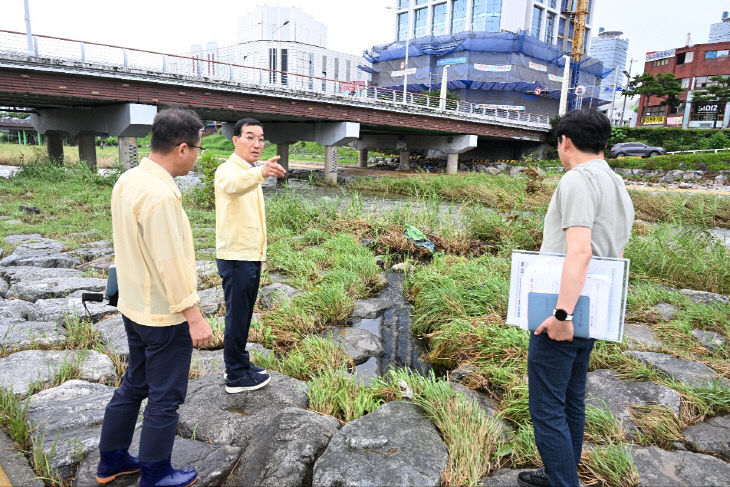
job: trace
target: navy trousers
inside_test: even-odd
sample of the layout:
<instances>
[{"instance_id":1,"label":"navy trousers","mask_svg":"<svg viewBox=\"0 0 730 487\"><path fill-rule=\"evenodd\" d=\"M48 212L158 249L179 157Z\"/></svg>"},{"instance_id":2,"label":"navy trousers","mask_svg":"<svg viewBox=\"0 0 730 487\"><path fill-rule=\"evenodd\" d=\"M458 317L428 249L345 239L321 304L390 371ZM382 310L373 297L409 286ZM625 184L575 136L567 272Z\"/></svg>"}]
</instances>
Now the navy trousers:
<instances>
[{"instance_id":1,"label":"navy trousers","mask_svg":"<svg viewBox=\"0 0 730 487\"><path fill-rule=\"evenodd\" d=\"M106 407L99 449L103 452L129 448L131 443L142 400L148 397L141 434L139 458L143 462L153 462L169 459L177 429L179 405L185 401L193 345L187 322L172 326L157 327L140 325L122 316L129 343L129 365L121 384Z\"/></svg>"},{"instance_id":2,"label":"navy trousers","mask_svg":"<svg viewBox=\"0 0 730 487\"><path fill-rule=\"evenodd\" d=\"M250 370L249 352L245 351L254 307L257 297L261 272L261 261L242 261L217 259L218 270L222 280L226 310L225 319L224 346L224 360L227 376L232 379L237 379Z\"/></svg>"},{"instance_id":3,"label":"navy trousers","mask_svg":"<svg viewBox=\"0 0 730 487\"><path fill-rule=\"evenodd\" d=\"M539 335L531 334L528 355L529 407L534 429L536 444L552 487L575 487L579 485L577 471L581 456L585 421L585 399L588 364L595 339L576 338L572 341L553 341L546 332Z\"/></svg>"}]
</instances>

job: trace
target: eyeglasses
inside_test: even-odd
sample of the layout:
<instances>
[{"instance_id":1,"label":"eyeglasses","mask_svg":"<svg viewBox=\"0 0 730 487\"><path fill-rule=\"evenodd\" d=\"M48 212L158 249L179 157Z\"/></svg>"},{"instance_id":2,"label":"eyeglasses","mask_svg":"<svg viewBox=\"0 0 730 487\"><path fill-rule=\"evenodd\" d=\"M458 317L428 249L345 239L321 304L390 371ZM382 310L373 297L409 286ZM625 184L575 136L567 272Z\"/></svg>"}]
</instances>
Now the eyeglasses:
<instances>
[{"instance_id":1,"label":"eyeglasses","mask_svg":"<svg viewBox=\"0 0 730 487\"><path fill-rule=\"evenodd\" d=\"M186 144L189 148L195 148L199 149L199 153L203 153L206 149L206 148L199 146L194 145L186 142L183 142L179 144L178 145Z\"/></svg>"},{"instance_id":2,"label":"eyeglasses","mask_svg":"<svg viewBox=\"0 0 730 487\"><path fill-rule=\"evenodd\" d=\"M249 144L254 144L254 142L256 142L261 145L264 145L265 143L265 138L261 137L262 138L257 138L250 136L246 136L245 139Z\"/></svg>"}]
</instances>

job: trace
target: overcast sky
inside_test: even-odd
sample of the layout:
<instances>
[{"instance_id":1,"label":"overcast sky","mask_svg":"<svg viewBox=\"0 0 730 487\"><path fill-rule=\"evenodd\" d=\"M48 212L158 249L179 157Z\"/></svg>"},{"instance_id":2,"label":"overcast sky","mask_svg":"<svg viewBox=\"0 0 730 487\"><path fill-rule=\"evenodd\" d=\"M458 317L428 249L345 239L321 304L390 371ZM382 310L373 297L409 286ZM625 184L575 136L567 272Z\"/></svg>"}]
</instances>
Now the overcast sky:
<instances>
[{"instance_id":1,"label":"overcast sky","mask_svg":"<svg viewBox=\"0 0 730 487\"><path fill-rule=\"evenodd\" d=\"M259 0L219 0L204 2L157 0L29 0L33 33L174 53L187 53L192 44L216 41L222 46L234 43L237 18L255 9L255 5L264 4ZM602 26L609 30L621 30L630 41L630 57L641 60L634 64L634 73L643 68L645 52L681 47L686 44L687 33L691 33L693 43L707 43L711 23L720 21L722 12L730 9L730 0L594 0L597 4L593 24L595 28ZM384 8L395 4L395 0L290 0L268 2L268 4L299 7L327 25L329 48L357 55L374 44L393 41L393 11ZM0 0L0 30L25 31L23 0Z\"/></svg>"}]
</instances>

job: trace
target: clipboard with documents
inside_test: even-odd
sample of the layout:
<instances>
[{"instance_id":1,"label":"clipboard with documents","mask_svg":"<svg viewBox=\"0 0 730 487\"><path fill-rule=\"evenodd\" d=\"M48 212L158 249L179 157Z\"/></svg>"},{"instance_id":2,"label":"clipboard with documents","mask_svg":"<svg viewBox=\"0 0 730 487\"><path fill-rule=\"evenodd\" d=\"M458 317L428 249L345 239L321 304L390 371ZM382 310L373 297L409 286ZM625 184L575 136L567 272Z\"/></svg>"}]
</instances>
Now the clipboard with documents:
<instances>
[{"instance_id":1,"label":"clipboard with documents","mask_svg":"<svg viewBox=\"0 0 730 487\"><path fill-rule=\"evenodd\" d=\"M621 342L623 337L628 281L629 259L593 257L590 261L585 283L573 313L574 336L584 338L591 338ZM557 302L563 265L565 257L563 254L544 253L516 250L512 254L510 287L507 322L533 332L552 312Z\"/></svg>"}]
</instances>

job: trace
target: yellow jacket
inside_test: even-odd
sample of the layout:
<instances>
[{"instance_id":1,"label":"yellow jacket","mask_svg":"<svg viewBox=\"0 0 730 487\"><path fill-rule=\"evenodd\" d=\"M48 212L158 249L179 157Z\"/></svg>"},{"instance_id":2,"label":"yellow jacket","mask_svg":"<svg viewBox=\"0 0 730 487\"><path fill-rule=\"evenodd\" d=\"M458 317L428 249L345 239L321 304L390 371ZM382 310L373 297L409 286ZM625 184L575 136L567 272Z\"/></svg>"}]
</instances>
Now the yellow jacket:
<instances>
[{"instance_id":1,"label":"yellow jacket","mask_svg":"<svg viewBox=\"0 0 730 487\"><path fill-rule=\"evenodd\" d=\"M137 167L125 172L114 186L111 201L114 246L119 290L118 310L139 325L156 326L171 326L187 321L180 312L198 303L196 265L192 232L188 218L181 205L181 194L170 174L163 168L149 158L144 158Z\"/></svg>"},{"instance_id":2,"label":"yellow jacket","mask_svg":"<svg viewBox=\"0 0 730 487\"><path fill-rule=\"evenodd\" d=\"M267 179L262 176L262 167L253 167L240 157L234 153L229 159L218 167L215 174L216 236L217 258L225 260L262 261L266 260L266 229L264 199L261 184Z\"/></svg>"}]
</instances>

